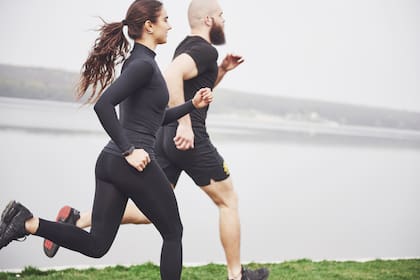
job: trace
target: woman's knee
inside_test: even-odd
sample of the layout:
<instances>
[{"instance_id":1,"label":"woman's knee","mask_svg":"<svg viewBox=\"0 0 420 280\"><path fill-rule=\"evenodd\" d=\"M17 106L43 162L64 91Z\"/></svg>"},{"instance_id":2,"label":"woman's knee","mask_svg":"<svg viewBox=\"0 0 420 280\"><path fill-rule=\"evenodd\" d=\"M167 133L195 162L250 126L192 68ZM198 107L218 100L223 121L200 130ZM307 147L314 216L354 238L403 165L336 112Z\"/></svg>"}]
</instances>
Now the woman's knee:
<instances>
[{"instance_id":1,"label":"woman's knee","mask_svg":"<svg viewBox=\"0 0 420 280\"><path fill-rule=\"evenodd\" d=\"M93 258L101 258L106 255L106 254L109 250L112 244L112 242L106 242L99 240L92 240L91 244L90 242L89 250L87 254L89 256Z\"/></svg>"},{"instance_id":2,"label":"woman's knee","mask_svg":"<svg viewBox=\"0 0 420 280\"><path fill-rule=\"evenodd\" d=\"M172 226L171 229L164 233L162 233L163 238L166 240L171 241L175 241L179 242L182 240L183 234L183 226L181 222L180 222L175 225Z\"/></svg>"},{"instance_id":3,"label":"woman's knee","mask_svg":"<svg viewBox=\"0 0 420 280\"><path fill-rule=\"evenodd\" d=\"M174 238L178 240L182 240L183 234L183 226L181 222L179 222L176 226L174 234Z\"/></svg>"}]
</instances>

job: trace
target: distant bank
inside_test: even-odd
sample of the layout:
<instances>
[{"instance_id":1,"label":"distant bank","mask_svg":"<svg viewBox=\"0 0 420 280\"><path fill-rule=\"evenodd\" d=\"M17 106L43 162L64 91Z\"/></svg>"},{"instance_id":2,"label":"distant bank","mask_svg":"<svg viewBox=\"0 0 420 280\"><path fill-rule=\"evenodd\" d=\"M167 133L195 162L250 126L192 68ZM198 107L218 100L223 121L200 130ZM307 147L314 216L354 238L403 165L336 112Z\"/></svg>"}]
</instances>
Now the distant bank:
<instances>
[{"instance_id":1,"label":"distant bank","mask_svg":"<svg viewBox=\"0 0 420 280\"><path fill-rule=\"evenodd\" d=\"M248 119L257 119L262 117L268 120L278 120L296 123L326 124L338 126L355 127L362 127L394 129L405 131L420 131L420 112L410 112L377 107L372 107L347 104L334 103L316 100L299 99L287 97L278 97L256 93L248 93L219 88L215 88L215 100L210 107L211 115L226 115ZM52 69L16 66L0 64L0 96L5 97L70 102L74 102L74 94L78 78L78 73Z\"/></svg>"},{"instance_id":2,"label":"distant bank","mask_svg":"<svg viewBox=\"0 0 420 280\"><path fill-rule=\"evenodd\" d=\"M329 120L308 120L304 119L298 120L285 117L281 115L271 115L253 111L255 112L249 115L234 113L210 113L207 123L208 128L213 138L234 141L236 139L266 141L284 141L315 144L336 144L383 145L414 147L420 148L420 130L385 127L342 124ZM0 129L23 130L30 132L43 133L92 134L105 134L96 117L91 106L81 106L75 103L46 100L0 97Z\"/></svg>"}]
</instances>

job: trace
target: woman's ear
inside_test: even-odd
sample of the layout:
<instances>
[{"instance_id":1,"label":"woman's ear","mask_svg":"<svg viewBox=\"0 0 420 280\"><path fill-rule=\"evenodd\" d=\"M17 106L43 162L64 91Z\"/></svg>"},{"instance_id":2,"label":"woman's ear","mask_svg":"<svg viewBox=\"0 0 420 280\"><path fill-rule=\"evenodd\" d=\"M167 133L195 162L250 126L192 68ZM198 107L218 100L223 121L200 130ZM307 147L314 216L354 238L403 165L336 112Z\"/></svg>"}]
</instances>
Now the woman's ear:
<instances>
[{"instance_id":1,"label":"woman's ear","mask_svg":"<svg viewBox=\"0 0 420 280\"><path fill-rule=\"evenodd\" d=\"M153 23L149 20L147 20L144 25L144 27L145 31L149 34L152 34L153 32Z\"/></svg>"}]
</instances>

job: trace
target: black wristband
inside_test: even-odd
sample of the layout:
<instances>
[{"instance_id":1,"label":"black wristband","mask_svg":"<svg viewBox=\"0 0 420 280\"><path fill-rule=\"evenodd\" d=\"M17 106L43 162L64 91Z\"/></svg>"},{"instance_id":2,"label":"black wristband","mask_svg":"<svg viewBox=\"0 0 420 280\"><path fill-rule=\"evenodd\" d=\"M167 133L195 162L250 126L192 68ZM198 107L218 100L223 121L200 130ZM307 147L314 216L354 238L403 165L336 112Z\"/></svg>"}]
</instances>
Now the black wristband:
<instances>
[{"instance_id":1,"label":"black wristband","mask_svg":"<svg viewBox=\"0 0 420 280\"><path fill-rule=\"evenodd\" d=\"M130 155L135 149L134 145L133 147L132 145L129 149L122 153L122 156L126 157Z\"/></svg>"}]
</instances>

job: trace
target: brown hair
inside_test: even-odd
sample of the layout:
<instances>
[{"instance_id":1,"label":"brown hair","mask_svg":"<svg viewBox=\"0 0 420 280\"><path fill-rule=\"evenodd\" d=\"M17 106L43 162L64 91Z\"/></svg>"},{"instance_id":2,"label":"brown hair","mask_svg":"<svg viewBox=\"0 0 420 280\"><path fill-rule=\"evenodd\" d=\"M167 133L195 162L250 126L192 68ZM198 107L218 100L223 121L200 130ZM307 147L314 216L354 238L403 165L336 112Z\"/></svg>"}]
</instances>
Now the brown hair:
<instances>
[{"instance_id":1,"label":"brown hair","mask_svg":"<svg viewBox=\"0 0 420 280\"><path fill-rule=\"evenodd\" d=\"M125 18L122 22L106 23L103 19L103 26L99 28L100 34L96 40L92 49L82 67L81 76L77 89L76 98L78 101L82 98L91 85L92 91L86 103L95 103L98 99L104 90L113 80L115 76L115 71L114 67L125 60L127 54L129 49L129 43L123 32L124 25L128 26L128 35L131 39L136 40L142 37L144 23L149 19L152 23L156 22L160 13L162 6L162 2L155 0L136 0L130 5Z\"/></svg>"}]
</instances>

